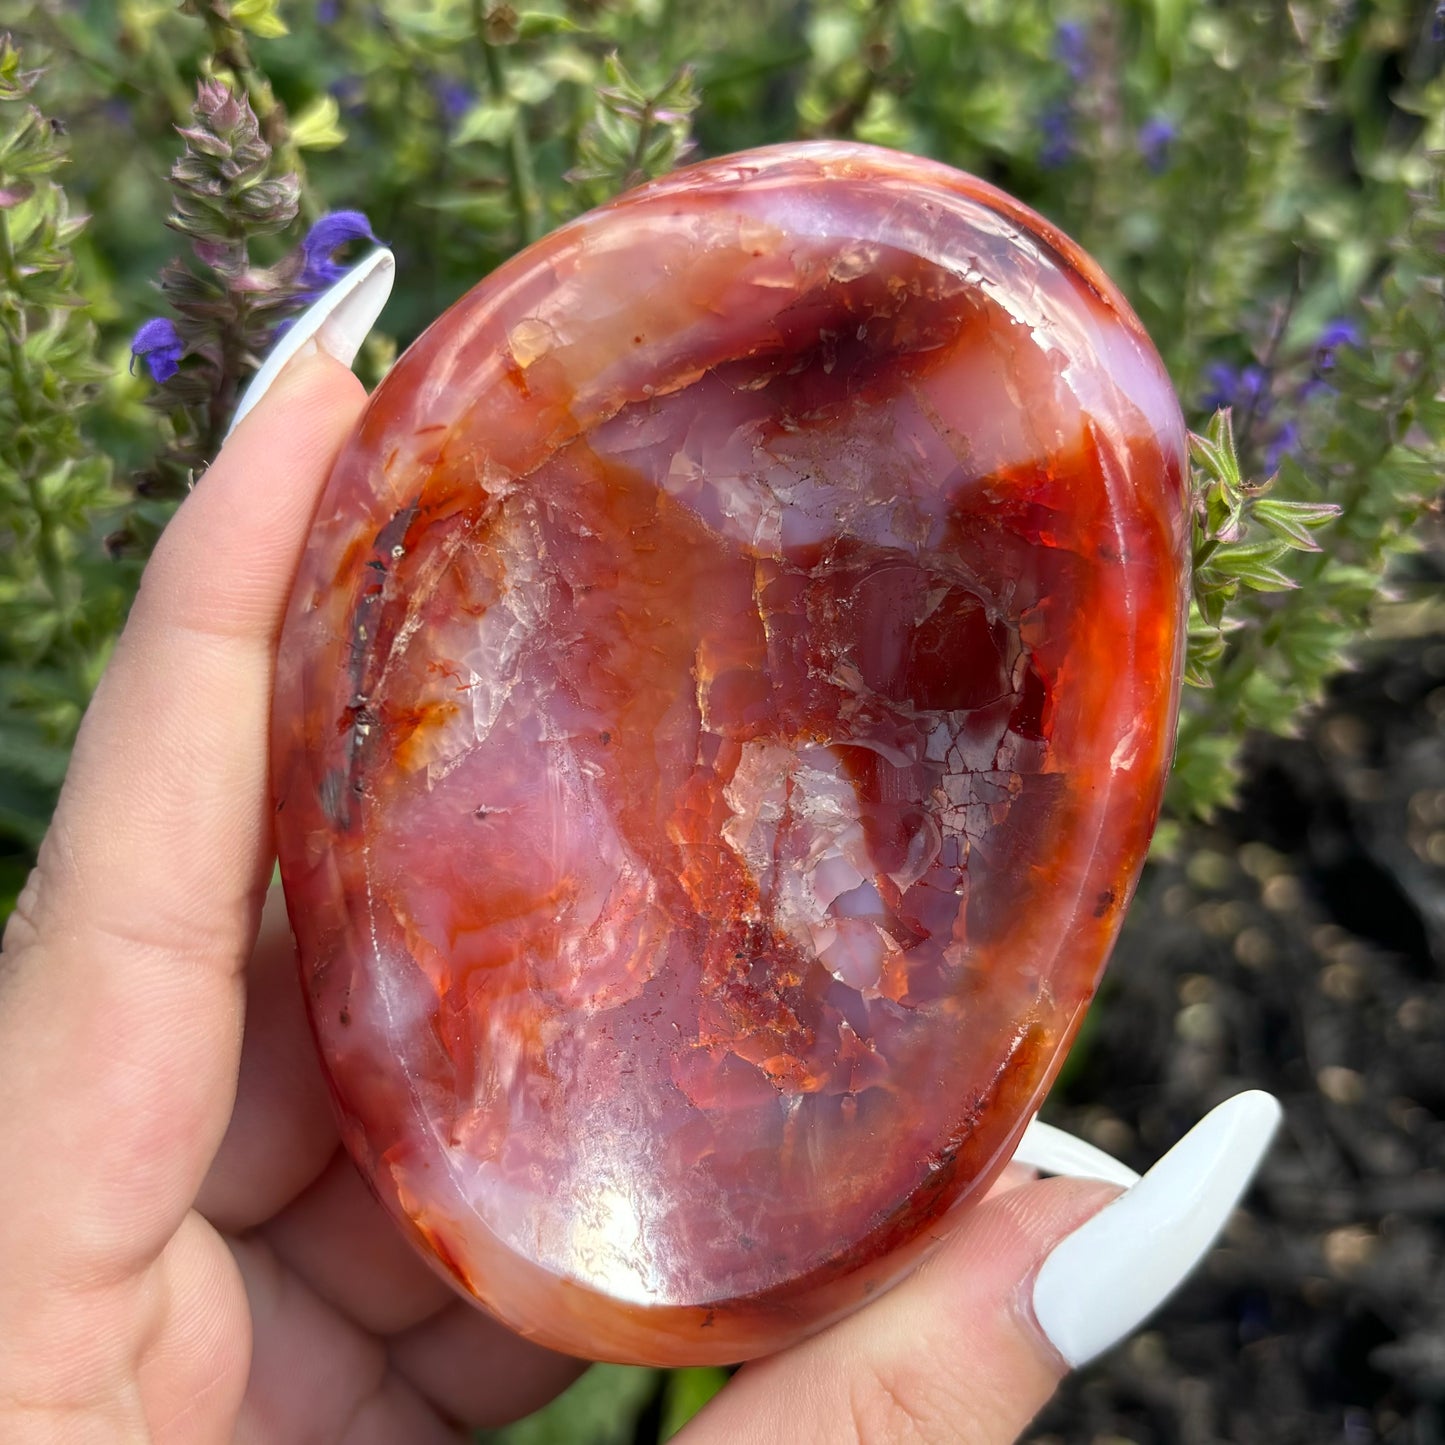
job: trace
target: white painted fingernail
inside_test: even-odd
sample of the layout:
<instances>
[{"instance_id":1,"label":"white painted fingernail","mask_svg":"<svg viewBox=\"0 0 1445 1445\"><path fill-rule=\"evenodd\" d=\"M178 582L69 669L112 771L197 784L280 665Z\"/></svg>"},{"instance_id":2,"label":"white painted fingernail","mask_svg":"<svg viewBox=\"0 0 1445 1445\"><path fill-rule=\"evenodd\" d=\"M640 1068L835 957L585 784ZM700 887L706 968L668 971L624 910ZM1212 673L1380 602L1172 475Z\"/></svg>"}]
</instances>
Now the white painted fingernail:
<instances>
[{"instance_id":1,"label":"white painted fingernail","mask_svg":"<svg viewBox=\"0 0 1445 1445\"><path fill-rule=\"evenodd\" d=\"M349 368L389 298L395 277L395 259L391 251L382 247L364 258L294 321L249 383L237 406L227 438L273 386L284 369L298 358L320 348Z\"/></svg>"},{"instance_id":2,"label":"white painted fingernail","mask_svg":"<svg viewBox=\"0 0 1445 1445\"><path fill-rule=\"evenodd\" d=\"M1249 1091L1220 1104L1132 1187L1054 1247L1039 1270L1033 1286L1033 1314L1044 1335L1069 1364L1076 1367L1096 1357L1139 1327L1185 1279L1205 1256L1248 1186L1282 1118L1279 1102L1262 1091Z\"/></svg>"},{"instance_id":3,"label":"white painted fingernail","mask_svg":"<svg viewBox=\"0 0 1445 1445\"><path fill-rule=\"evenodd\" d=\"M1128 1188L1138 1182L1140 1175L1102 1150L1062 1130L1035 1119L1026 1128L1012 1161L1032 1168L1044 1174L1098 1180Z\"/></svg>"}]
</instances>

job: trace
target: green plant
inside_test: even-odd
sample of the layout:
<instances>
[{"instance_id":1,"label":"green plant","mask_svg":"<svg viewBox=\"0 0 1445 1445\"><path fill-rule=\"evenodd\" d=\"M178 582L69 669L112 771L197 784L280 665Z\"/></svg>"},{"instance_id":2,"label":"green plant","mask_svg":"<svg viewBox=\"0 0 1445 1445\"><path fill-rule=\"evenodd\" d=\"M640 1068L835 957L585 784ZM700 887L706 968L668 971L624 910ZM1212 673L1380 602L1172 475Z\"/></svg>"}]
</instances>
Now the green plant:
<instances>
[{"instance_id":1,"label":"green plant","mask_svg":"<svg viewBox=\"0 0 1445 1445\"><path fill-rule=\"evenodd\" d=\"M71 247L86 221L73 215L56 175L68 152L64 129L28 101L39 74L25 70L10 36L0 37L0 432L0 709L0 866L0 896L12 896L46 827L75 731L123 616L132 574L109 563L100 545L101 527L119 504L110 462L83 430L81 421L109 370L96 358L96 330L86 315Z\"/></svg>"}]
</instances>

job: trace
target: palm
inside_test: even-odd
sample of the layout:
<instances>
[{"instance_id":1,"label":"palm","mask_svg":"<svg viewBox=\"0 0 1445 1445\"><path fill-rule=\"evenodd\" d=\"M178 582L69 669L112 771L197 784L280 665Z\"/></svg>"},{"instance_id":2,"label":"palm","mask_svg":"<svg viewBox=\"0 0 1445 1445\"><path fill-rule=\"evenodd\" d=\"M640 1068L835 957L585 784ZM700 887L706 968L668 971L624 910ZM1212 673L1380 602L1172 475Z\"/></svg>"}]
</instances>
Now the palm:
<instances>
[{"instance_id":1,"label":"palm","mask_svg":"<svg viewBox=\"0 0 1445 1445\"><path fill-rule=\"evenodd\" d=\"M178 1442L218 1439L265 1442L322 1439L348 1445L457 1440L454 1423L495 1424L528 1413L570 1382L582 1365L522 1341L459 1298L415 1256L366 1189L340 1145L302 1009L291 941L277 895L266 911L248 971L246 1025L233 1113L194 1203L182 1213L154 1259L138 1259L124 1248L92 1266L110 1276L99 1289L55 1293L38 1336L48 1345L9 1386L7 1438L21 1439L39 1416L66 1435L101 1419L112 1429ZM100 1353L119 1388L109 1400L89 1395ZM22 912L6 941L21 961L30 926Z\"/></svg>"},{"instance_id":2,"label":"palm","mask_svg":"<svg viewBox=\"0 0 1445 1445\"><path fill-rule=\"evenodd\" d=\"M568 1384L582 1365L526 1343L465 1302L415 1255L361 1181L340 1143L303 1013L292 945L278 897L272 896L253 956L237 1099L229 1127L198 1201L198 1209L221 1231L216 1243L234 1254L246 1279L254 1338L251 1383L243 1419L259 1440L323 1437L358 1442L453 1440L447 1420L492 1425L530 1412Z\"/></svg>"}]
</instances>

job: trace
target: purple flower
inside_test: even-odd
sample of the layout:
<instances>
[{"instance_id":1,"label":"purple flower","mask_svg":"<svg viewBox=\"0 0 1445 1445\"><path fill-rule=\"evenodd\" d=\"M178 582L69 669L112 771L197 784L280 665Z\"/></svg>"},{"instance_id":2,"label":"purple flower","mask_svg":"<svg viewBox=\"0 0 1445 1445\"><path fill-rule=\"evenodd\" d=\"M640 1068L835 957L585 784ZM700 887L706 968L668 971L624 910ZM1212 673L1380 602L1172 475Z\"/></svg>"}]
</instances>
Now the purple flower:
<instances>
[{"instance_id":1,"label":"purple flower","mask_svg":"<svg viewBox=\"0 0 1445 1445\"><path fill-rule=\"evenodd\" d=\"M328 87L329 93L335 98L342 109L349 112L359 109L365 103L365 88L361 79L353 75L345 75L331 82Z\"/></svg>"},{"instance_id":2,"label":"purple flower","mask_svg":"<svg viewBox=\"0 0 1445 1445\"><path fill-rule=\"evenodd\" d=\"M1040 123L1044 141L1039 153L1039 164L1046 169L1057 169L1067 164L1074 154L1074 143L1072 131L1073 113L1067 101L1060 101L1051 105L1041 116Z\"/></svg>"},{"instance_id":3,"label":"purple flower","mask_svg":"<svg viewBox=\"0 0 1445 1445\"><path fill-rule=\"evenodd\" d=\"M1053 45L1054 58L1064 66L1074 81L1081 82L1087 77L1089 69L1089 39L1086 26L1078 21L1067 20L1059 22L1055 30Z\"/></svg>"},{"instance_id":4,"label":"purple flower","mask_svg":"<svg viewBox=\"0 0 1445 1445\"><path fill-rule=\"evenodd\" d=\"M316 19L318 24L323 27L332 25L340 18L341 6L340 0L318 0L316 11Z\"/></svg>"},{"instance_id":5,"label":"purple flower","mask_svg":"<svg viewBox=\"0 0 1445 1445\"><path fill-rule=\"evenodd\" d=\"M1140 127L1137 137L1138 148L1145 165L1151 173L1160 174L1169 166L1172 144L1177 134L1177 129L1172 121L1165 116L1156 114L1149 119Z\"/></svg>"},{"instance_id":6,"label":"purple flower","mask_svg":"<svg viewBox=\"0 0 1445 1445\"><path fill-rule=\"evenodd\" d=\"M1209 388L1201 401L1201 409L1211 412L1223 407L1264 412L1267 408L1268 377L1264 369L1254 364L1240 369L1226 363L1213 363L1205 369L1205 378Z\"/></svg>"},{"instance_id":7,"label":"purple flower","mask_svg":"<svg viewBox=\"0 0 1445 1445\"><path fill-rule=\"evenodd\" d=\"M471 109L474 99L472 91L461 81L451 78L439 76L434 81L432 89L444 119L450 124L454 124Z\"/></svg>"},{"instance_id":8,"label":"purple flower","mask_svg":"<svg viewBox=\"0 0 1445 1445\"><path fill-rule=\"evenodd\" d=\"M336 211L325 214L313 225L301 244L305 262L301 278L301 288L312 299L345 275L348 268L335 260L335 253L353 241L366 240L379 245L367 217L360 211Z\"/></svg>"},{"instance_id":9,"label":"purple flower","mask_svg":"<svg viewBox=\"0 0 1445 1445\"><path fill-rule=\"evenodd\" d=\"M1295 422L1287 420L1267 446L1265 457L1265 469L1269 475L1277 471L1284 457L1298 455L1300 447L1300 432Z\"/></svg>"},{"instance_id":10,"label":"purple flower","mask_svg":"<svg viewBox=\"0 0 1445 1445\"><path fill-rule=\"evenodd\" d=\"M133 374L136 359L143 359L155 382L163 384L176 374L185 349L184 344L173 322L167 318L155 318L142 325L134 336L131 347L132 357L130 368Z\"/></svg>"},{"instance_id":11,"label":"purple flower","mask_svg":"<svg viewBox=\"0 0 1445 1445\"><path fill-rule=\"evenodd\" d=\"M1257 365L1251 365L1244 368L1240 375L1240 390L1242 403L1246 405L1261 404L1261 410L1266 409L1268 400L1269 377L1265 370Z\"/></svg>"},{"instance_id":12,"label":"purple flower","mask_svg":"<svg viewBox=\"0 0 1445 1445\"><path fill-rule=\"evenodd\" d=\"M1361 342L1361 335L1357 326L1346 318L1336 318L1324 327L1315 343L1315 362L1317 370L1325 372L1334 368L1337 350L1343 346L1358 347Z\"/></svg>"}]
</instances>

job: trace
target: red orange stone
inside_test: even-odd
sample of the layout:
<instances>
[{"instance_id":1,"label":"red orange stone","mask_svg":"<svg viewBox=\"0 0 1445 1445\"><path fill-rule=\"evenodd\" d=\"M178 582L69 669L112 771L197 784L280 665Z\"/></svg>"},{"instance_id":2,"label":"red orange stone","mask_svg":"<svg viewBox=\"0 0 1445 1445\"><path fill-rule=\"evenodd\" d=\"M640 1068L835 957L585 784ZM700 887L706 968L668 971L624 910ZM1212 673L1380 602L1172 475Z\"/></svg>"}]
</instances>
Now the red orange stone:
<instances>
[{"instance_id":1,"label":"red orange stone","mask_svg":"<svg viewBox=\"0 0 1445 1445\"><path fill-rule=\"evenodd\" d=\"M584 1356L672 1364L735 1360L776 1349L847 1311L907 1269L986 1190L1038 1103L1089 1000L1146 853L1172 745L1187 578L1184 428L1162 365L1125 301L1078 246L1008 196L942 165L860 146L826 143L770 149L699 165L636 191L558 231L506 264L430 328L381 385L329 482L295 588L280 653L274 722L275 824L307 997L350 1149L387 1208L456 1284L526 1335Z\"/></svg>"}]
</instances>

